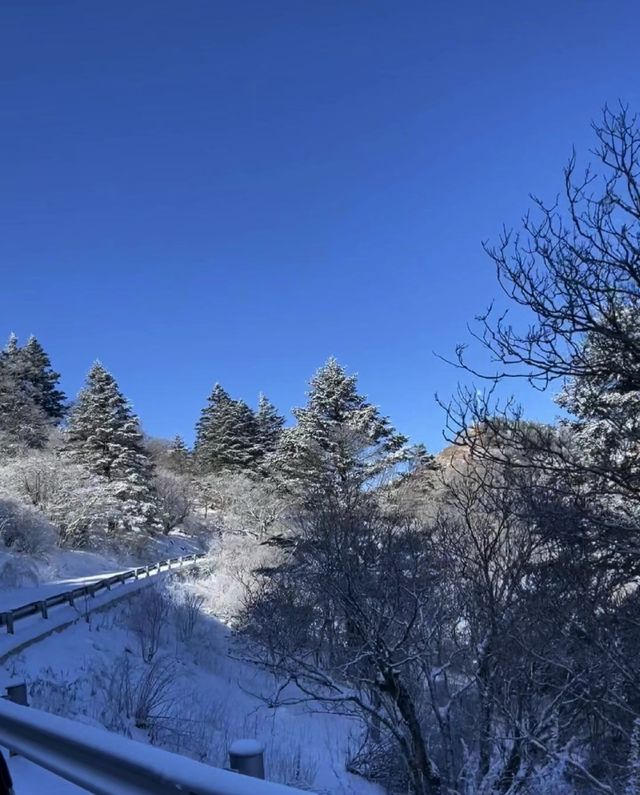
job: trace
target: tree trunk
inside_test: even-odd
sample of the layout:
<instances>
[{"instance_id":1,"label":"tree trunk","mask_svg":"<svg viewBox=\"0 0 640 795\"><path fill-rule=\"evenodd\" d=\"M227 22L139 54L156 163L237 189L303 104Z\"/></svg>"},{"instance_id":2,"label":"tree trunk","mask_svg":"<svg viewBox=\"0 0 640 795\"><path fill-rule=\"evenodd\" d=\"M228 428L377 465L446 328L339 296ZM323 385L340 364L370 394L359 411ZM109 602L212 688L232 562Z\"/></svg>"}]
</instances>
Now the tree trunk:
<instances>
[{"instance_id":1,"label":"tree trunk","mask_svg":"<svg viewBox=\"0 0 640 795\"><path fill-rule=\"evenodd\" d=\"M411 740L411 759L408 760L411 767L414 795L441 795L441 779L433 763L428 754L419 719L411 696L398 677L392 670L387 669L384 673L384 683L383 687L392 697L403 719Z\"/></svg>"}]
</instances>

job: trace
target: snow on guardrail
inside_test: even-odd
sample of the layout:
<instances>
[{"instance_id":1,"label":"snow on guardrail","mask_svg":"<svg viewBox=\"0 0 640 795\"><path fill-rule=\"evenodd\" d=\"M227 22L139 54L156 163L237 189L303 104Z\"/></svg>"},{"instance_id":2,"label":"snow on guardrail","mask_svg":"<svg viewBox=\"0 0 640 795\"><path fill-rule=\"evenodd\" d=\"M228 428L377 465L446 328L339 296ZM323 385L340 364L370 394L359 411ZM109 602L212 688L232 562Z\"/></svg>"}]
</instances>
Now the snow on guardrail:
<instances>
[{"instance_id":1,"label":"snow on guardrail","mask_svg":"<svg viewBox=\"0 0 640 795\"><path fill-rule=\"evenodd\" d=\"M0 745L6 747L38 765L96 795L220 795L302 795L302 791L237 773L212 767L185 757L93 727L12 702L0 700Z\"/></svg>"}]
</instances>

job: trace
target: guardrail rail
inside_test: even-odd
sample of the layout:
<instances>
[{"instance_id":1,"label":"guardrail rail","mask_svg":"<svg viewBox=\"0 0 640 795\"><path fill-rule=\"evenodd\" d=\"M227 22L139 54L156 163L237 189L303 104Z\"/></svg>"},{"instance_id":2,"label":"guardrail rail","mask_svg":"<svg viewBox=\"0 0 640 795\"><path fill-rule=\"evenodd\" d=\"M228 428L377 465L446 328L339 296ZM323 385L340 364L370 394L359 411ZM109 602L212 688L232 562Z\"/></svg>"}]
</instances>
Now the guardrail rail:
<instances>
[{"instance_id":1,"label":"guardrail rail","mask_svg":"<svg viewBox=\"0 0 640 795\"><path fill-rule=\"evenodd\" d=\"M42 618L47 619L50 608L65 604L73 606L75 601L82 598L93 598L102 590L110 590L114 585L123 584L132 579L138 580L142 577L148 577L157 575L164 571L180 570L196 564L201 558L205 557L204 553L196 553L189 555L169 559L149 565L137 567L83 586L62 592L38 601L34 601L10 610L0 613L0 627L6 627L8 634L15 634L15 622L34 615L41 614Z\"/></svg>"}]
</instances>

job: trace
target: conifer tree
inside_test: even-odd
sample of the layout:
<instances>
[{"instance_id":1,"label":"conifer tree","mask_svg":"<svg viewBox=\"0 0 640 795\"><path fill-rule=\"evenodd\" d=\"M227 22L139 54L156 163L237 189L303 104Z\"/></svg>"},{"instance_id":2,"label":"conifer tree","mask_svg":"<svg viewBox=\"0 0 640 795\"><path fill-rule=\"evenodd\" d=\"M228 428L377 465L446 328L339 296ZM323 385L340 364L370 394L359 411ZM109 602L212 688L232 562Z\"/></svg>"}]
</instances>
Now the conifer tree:
<instances>
[{"instance_id":1,"label":"conifer tree","mask_svg":"<svg viewBox=\"0 0 640 795\"><path fill-rule=\"evenodd\" d=\"M234 412L237 442L236 446L238 463L241 470L249 470L254 467L261 454L256 416L253 410L242 400L235 400Z\"/></svg>"},{"instance_id":2,"label":"conifer tree","mask_svg":"<svg viewBox=\"0 0 640 795\"><path fill-rule=\"evenodd\" d=\"M258 409L255 416L256 418L258 441L261 455L264 456L274 453L277 449L281 438L285 420L277 411L274 405L261 393L259 397Z\"/></svg>"},{"instance_id":3,"label":"conifer tree","mask_svg":"<svg viewBox=\"0 0 640 795\"><path fill-rule=\"evenodd\" d=\"M50 420L36 400L35 387L25 375L24 363L16 336L12 333L5 348L0 354L0 446L5 453L14 453L25 447L39 448L45 444L50 428Z\"/></svg>"},{"instance_id":4,"label":"conifer tree","mask_svg":"<svg viewBox=\"0 0 640 795\"><path fill-rule=\"evenodd\" d=\"M33 398L37 405L44 411L45 415L55 422L59 422L65 414L65 395L58 387L60 376L52 369L49 357L37 339L32 335L25 346L18 352L24 379L31 385Z\"/></svg>"},{"instance_id":5,"label":"conifer tree","mask_svg":"<svg viewBox=\"0 0 640 795\"><path fill-rule=\"evenodd\" d=\"M202 473L212 473L224 471L242 471L251 469L259 457L260 452L257 439L257 427L255 415L244 401L234 400L220 385L216 384L196 426L196 434L195 453L198 467Z\"/></svg>"},{"instance_id":6,"label":"conifer tree","mask_svg":"<svg viewBox=\"0 0 640 795\"><path fill-rule=\"evenodd\" d=\"M277 459L280 470L289 486L303 491L310 496L331 494L339 500L358 493L376 477L409 457L411 451L406 447L407 439L395 431L388 420L357 391L357 377L346 373L344 369L333 357L311 379L307 405L293 410L298 425L284 431Z\"/></svg>"},{"instance_id":7,"label":"conifer tree","mask_svg":"<svg viewBox=\"0 0 640 795\"><path fill-rule=\"evenodd\" d=\"M123 522L127 529L138 530L156 530L160 528L157 517L157 508L151 483L152 465L144 446L138 419L120 390L114 377L97 361L89 372L86 384L80 393L71 413L67 436L69 450L77 460L86 465L92 473L105 478L111 485L113 493L123 504Z\"/></svg>"},{"instance_id":8,"label":"conifer tree","mask_svg":"<svg viewBox=\"0 0 640 795\"><path fill-rule=\"evenodd\" d=\"M15 333L11 332L4 350L4 354L8 356L12 356L18 353L19 350L18 339Z\"/></svg>"}]
</instances>

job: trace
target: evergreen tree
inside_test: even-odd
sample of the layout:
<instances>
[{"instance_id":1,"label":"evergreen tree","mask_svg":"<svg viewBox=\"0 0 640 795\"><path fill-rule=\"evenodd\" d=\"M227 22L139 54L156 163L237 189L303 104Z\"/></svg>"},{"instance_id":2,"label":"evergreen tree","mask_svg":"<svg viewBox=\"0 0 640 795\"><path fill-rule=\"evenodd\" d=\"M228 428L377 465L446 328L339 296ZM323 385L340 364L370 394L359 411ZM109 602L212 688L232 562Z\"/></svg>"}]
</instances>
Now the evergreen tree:
<instances>
[{"instance_id":1,"label":"evergreen tree","mask_svg":"<svg viewBox=\"0 0 640 795\"><path fill-rule=\"evenodd\" d=\"M25 346L18 352L24 379L31 385L33 398L36 403L44 412L46 416L57 422L61 420L65 412L64 402L66 397L62 391L58 389L59 374L53 371L49 357L37 339L32 335Z\"/></svg>"},{"instance_id":2,"label":"evergreen tree","mask_svg":"<svg viewBox=\"0 0 640 795\"><path fill-rule=\"evenodd\" d=\"M308 497L332 495L341 500L357 494L377 476L409 458L411 452L406 446L407 439L395 431L388 420L357 391L357 376L348 375L333 357L311 379L306 407L293 410L298 425L284 431L278 455L279 468L290 487L301 489Z\"/></svg>"},{"instance_id":3,"label":"evergreen tree","mask_svg":"<svg viewBox=\"0 0 640 795\"><path fill-rule=\"evenodd\" d=\"M234 400L220 385L216 384L196 426L195 454L199 469L204 473L212 473L224 471L243 471L251 469L259 457L258 433L255 415L244 401Z\"/></svg>"},{"instance_id":4,"label":"evergreen tree","mask_svg":"<svg viewBox=\"0 0 640 795\"><path fill-rule=\"evenodd\" d=\"M19 350L18 339L15 333L11 332L4 350L4 354L8 356L12 356L18 353Z\"/></svg>"},{"instance_id":5,"label":"evergreen tree","mask_svg":"<svg viewBox=\"0 0 640 795\"><path fill-rule=\"evenodd\" d=\"M237 443L236 447L238 456L239 466L240 470L249 470L254 467L261 454L256 416L253 410L242 400L236 400L234 409Z\"/></svg>"},{"instance_id":6,"label":"evergreen tree","mask_svg":"<svg viewBox=\"0 0 640 795\"><path fill-rule=\"evenodd\" d=\"M128 530L156 530L160 528L157 517L157 508L151 483L152 475L152 464L145 450L138 420L113 377L100 363L95 362L88 375L86 385L80 393L71 413L68 431L68 448L77 460L86 465L92 473L105 478L111 485L113 493L122 503L124 523Z\"/></svg>"},{"instance_id":7,"label":"evergreen tree","mask_svg":"<svg viewBox=\"0 0 640 795\"><path fill-rule=\"evenodd\" d=\"M255 416L257 426L258 442L262 457L274 453L277 449L281 438L285 420L277 411L274 405L261 393L259 397L258 409Z\"/></svg>"},{"instance_id":8,"label":"evergreen tree","mask_svg":"<svg viewBox=\"0 0 640 795\"><path fill-rule=\"evenodd\" d=\"M25 375L24 363L16 336L12 333L4 350L0 355L0 446L5 453L14 453L24 447L40 448L45 444L50 428L49 419L37 401L34 386Z\"/></svg>"}]
</instances>

